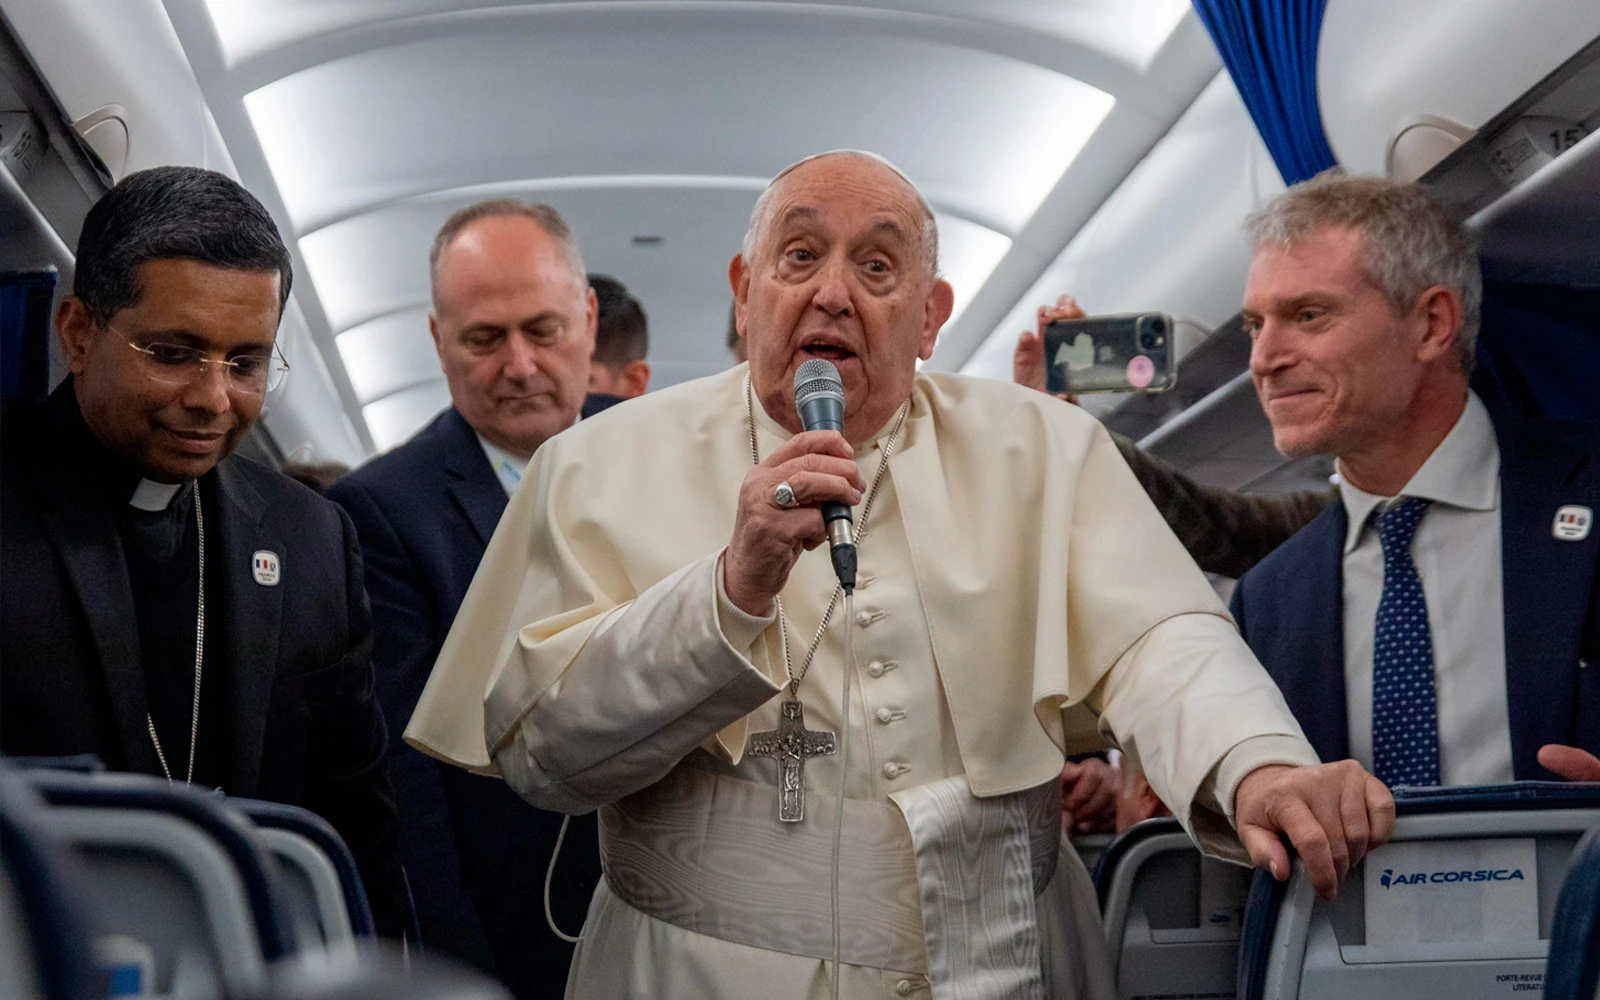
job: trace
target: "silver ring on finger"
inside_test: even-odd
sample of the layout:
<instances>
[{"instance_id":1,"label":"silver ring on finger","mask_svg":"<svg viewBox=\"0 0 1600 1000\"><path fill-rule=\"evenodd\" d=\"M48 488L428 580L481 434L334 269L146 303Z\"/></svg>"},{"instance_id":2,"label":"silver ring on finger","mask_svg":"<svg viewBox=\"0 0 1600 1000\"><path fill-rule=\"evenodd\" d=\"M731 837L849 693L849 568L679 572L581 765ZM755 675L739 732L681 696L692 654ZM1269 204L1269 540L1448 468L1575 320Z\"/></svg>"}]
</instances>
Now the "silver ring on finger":
<instances>
[{"instance_id":1,"label":"silver ring on finger","mask_svg":"<svg viewBox=\"0 0 1600 1000\"><path fill-rule=\"evenodd\" d=\"M773 490L772 499L773 504L782 509L793 509L799 505L799 501L788 481L780 481Z\"/></svg>"}]
</instances>

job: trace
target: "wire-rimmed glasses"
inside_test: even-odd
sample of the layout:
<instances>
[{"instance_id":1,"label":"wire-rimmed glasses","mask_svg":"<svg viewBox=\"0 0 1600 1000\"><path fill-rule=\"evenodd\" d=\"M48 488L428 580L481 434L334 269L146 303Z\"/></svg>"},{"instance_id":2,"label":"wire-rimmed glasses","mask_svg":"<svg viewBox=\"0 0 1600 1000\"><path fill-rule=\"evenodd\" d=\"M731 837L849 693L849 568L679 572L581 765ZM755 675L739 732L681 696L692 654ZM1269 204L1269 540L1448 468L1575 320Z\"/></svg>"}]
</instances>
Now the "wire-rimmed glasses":
<instances>
[{"instance_id":1,"label":"wire-rimmed glasses","mask_svg":"<svg viewBox=\"0 0 1600 1000\"><path fill-rule=\"evenodd\" d=\"M290 367L275 344L269 355L241 355L231 358L208 358L203 348L157 341L142 346L116 331L130 347L144 356L143 367L147 376L154 381L169 385L188 385L207 377L212 366L221 366L227 385L231 390L250 395L261 395L276 390L283 382Z\"/></svg>"}]
</instances>

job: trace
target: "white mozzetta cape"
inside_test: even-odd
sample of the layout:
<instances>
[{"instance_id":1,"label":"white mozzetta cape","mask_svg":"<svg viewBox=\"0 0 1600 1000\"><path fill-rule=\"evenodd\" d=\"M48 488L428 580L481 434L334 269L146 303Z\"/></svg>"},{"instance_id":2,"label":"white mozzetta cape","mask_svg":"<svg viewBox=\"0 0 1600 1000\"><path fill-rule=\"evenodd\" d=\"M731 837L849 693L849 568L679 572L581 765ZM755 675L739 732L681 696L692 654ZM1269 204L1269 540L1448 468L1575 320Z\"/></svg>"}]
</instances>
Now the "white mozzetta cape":
<instances>
[{"instance_id":1,"label":"white mozzetta cape","mask_svg":"<svg viewBox=\"0 0 1600 1000\"><path fill-rule=\"evenodd\" d=\"M1011 384L952 375L919 375L890 474L927 632L964 772L977 796L995 796L1054 781L1065 754L1101 747L1099 687L1115 663L1159 623L1196 612L1232 628L1210 586L1161 519L1098 422L1075 407ZM675 625L716 615L683 615L653 595L690 588L707 610L716 603L714 559L731 536L738 490L751 464L742 365L728 372L633 400L552 438L535 456L494 537L405 735L414 746L461 766L489 773L540 700L560 697L568 667L636 601L653 617L629 627L659 630L667 672L708 670L700 653L672 661ZM1158 673L1141 673L1141 715L1165 735L1140 746L1151 781L1187 825L1194 796L1221 759L1246 739L1279 733L1303 748L1299 729L1259 665L1229 649L1230 666L1207 688L1175 664L1170 689ZM784 668L775 624L747 649L701 635L682 649L718 643L754 677L730 681L733 700L750 706L703 726L694 738L736 765L745 745L746 713L776 693ZM686 723L672 718L608 719L605 705L585 704L613 729L583 750L545 746L530 754L552 785L631 753L629 739ZM763 456L788 436L755 404ZM606 664L616 675L592 690L629 693L629 663ZM581 812L604 802L548 795L544 804ZM797 664L816 617L801 624L796 596ZM1210 647L1203 641L1187 646L1202 661ZM1307 747L1287 756L1315 762ZM1194 709L1169 704L1180 693Z\"/></svg>"}]
</instances>

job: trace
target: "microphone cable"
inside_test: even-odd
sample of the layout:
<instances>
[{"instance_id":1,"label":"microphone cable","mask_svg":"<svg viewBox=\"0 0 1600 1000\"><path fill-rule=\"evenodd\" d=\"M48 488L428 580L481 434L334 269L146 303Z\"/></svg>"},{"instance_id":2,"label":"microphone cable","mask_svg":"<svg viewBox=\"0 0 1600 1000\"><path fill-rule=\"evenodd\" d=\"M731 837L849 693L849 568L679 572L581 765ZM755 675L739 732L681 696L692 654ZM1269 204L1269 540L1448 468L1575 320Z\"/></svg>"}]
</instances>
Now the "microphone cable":
<instances>
[{"instance_id":1,"label":"microphone cable","mask_svg":"<svg viewBox=\"0 0 1600 1000\"><path fill-rule=\"evenodd\" d=\"M846 654L843 673L840 728L840 767L841 771L832 846L832 871L831 894L833 971L832 994L833 1000L839 1000L842 975L841 956L841 918L840 914L842 831L848 777L852 680L855 669L853 587L845 590L845 618Z\"/></svg>"},{"instance_id":2,"label":"microphone cable","mask_svg":"<svg viewBox=\"0 0 1600 1000\"><path fill-rule=\"evenodd\" d=\"M568 813L563 818L547 869L543 889L543 904L548 927L562 941L575 945L581 942L581 928L578 936L568 935L559 928L555 922L551 900L551 891L553 876L565 836L572 817Z\"/></svg>"}]
</instances>

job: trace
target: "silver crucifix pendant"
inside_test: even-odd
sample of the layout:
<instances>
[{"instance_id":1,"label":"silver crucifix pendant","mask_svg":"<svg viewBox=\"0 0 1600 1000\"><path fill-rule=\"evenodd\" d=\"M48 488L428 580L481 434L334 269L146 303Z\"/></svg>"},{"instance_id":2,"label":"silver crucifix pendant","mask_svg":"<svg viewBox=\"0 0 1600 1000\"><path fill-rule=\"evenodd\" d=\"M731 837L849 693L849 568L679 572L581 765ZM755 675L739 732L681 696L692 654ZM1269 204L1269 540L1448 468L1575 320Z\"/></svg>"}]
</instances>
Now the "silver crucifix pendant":
<instances>
[{"instance_id":1,"label":"silver crucifix pendant","mask_svg":"<svg viewBox=\"0 0 1600 1000\"><path fill-rule=\"evenodd\" d=\"M780 705L780 718L777 730L752 734L749 738L746 753L751 756L775 758L779 763L779 819L783 822L801 822L804 815L804 765L808 758L833 754L836 750L836 734L830 731L806 731L802 703L797 699L786 699Z\"/></svg>"}]
</instances>

